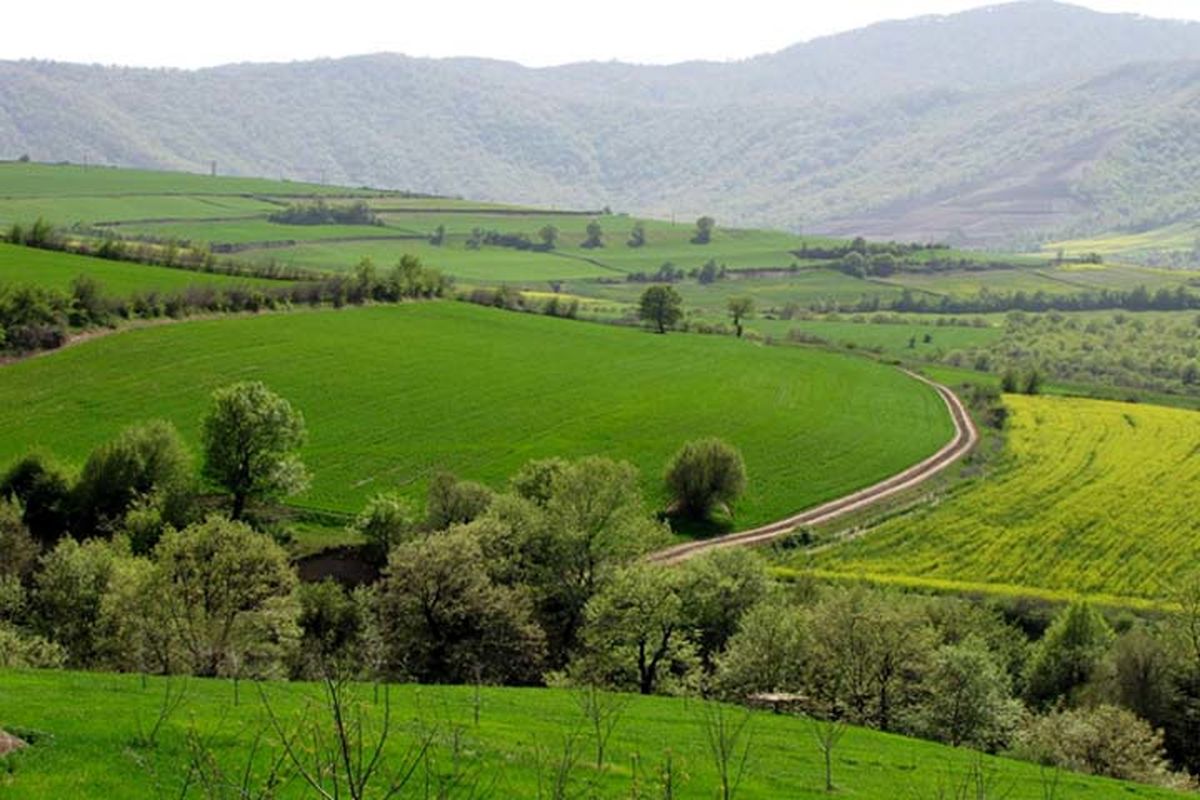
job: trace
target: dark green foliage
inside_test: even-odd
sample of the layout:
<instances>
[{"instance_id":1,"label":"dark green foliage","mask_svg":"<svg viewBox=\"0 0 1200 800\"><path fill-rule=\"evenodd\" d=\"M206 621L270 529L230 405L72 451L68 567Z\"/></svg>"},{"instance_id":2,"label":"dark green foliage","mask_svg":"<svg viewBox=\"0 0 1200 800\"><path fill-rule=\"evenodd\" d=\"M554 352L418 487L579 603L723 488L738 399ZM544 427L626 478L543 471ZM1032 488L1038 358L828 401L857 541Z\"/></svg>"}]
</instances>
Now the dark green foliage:
<instances>
[{"instance_id":1,"label":"dark green foliage","mask_svg":"<svg viewBox=\"0 0 1200 800\"><path fill-rule=\"evenodd\" d=\"M71 505L70 486L66 477L58 467L39 454L32 453L17 461L0 480L0 497L18 501L23 511L22 519L35 539L45 546L51 546L68 531Z\"/></svg>"},{"instance_id":2,"label":"dark green foliage","mask_svg":"<svg viewBox=\"0 0 1200 800\"><path fill-rule=\"evenodd\" d=\"M298 622L301 632L299 673L320 676L329 672L321 667L331 667L337 660L352 657L363 625L359 606L343 587L329 579L316 583L302 583L297 587L296 596L299 606Z\"/></svg>"},{"instance_id":3,"label":"dark green foliage","mask_svg":"<svg viewBox=\"0 0 1200 800\"><path fill-rule=\"evenodd\" d=\"M1026 680L1026 696L1030 703L1044 709L1060 699L1070 702L1075 699L1077 692L1096 676L1104 656L1114 639L1112 629L1100 613L1086 603L1076 602L1060 613L1035 647L1030 660Z\"/></svg>"},{"instance_id":4,"label":"dark green foliage","mask_svg":"<svg viewBox=\"0 0 1200 800\"><path fill-rule=\"evenodd\" d=\"M669 329L674 327L682 318L682 297L670 286L657 285L649 287L642 293L639 303L639 318L654 325L658 333L663 334Z\"/></svg>"},{"instance_id":5,"label":"dark green foliage","mask_svg":"<svg viewBox=\"0 0 1200 800\"><path fill-rule=\"evenodd\" d=\"M429 485L427 504L426 527L437 532L456 524L468 523L485 513L494 496L491 490L479 483L471 481L459 481L453 474L442 472L436 475Z\"/></svg>"},{"instance_id":6,"label":"dark green foliage","mask_svg":"<svg viewBox=\"0 0 1200 800\"><path fill-rule=\"evenodd\" d=\"M746 479L745 467L740 452L720 439L709 438L688 442L676 453L667 468L665 477L668 493L674 503L674 511L682 516L693 519L703 519L719 507L732 514L732 505L745 489Z\"/></svg>"},{"instance_id":7,"label":"dark green foliage","mask_svg":"<svg viewBox=\"0 0 1200 800\"><path fill-rule=\"evenodd\" d=\"M309 203L294 204L283 210L269 215L270 221L281 224L302 225L383 225L382 221L374 214L366 203L361 201L346 205L328 204L322 198Z\"/></svg>"},{"instance_id":8,"label":"dark green foliage","mask_svg":"<svg viewBox=\"0 0 1200 800\"><path fill-rule=\"evenodd\" d=\"M152 499L167 521L180 526L186 522L193 485L191 458L179 434L171 423L159 420L128 428L112 441L95 449L85 463L73 492L74 520L71 531L79 538L100 534L112 534L119 529L127 511L140 499Z\"/></svg>"},{"instance_id":9,"label":"dark green foliage","mask_svg":"<svg viewBox=\"0 0 1200 800\"><path fill-rule=\"evenodd\" d=\"M417 512L406 499L393 493L382 493L373 497L356 519L353 528L366 539L369 557L378 564L383 564L392 548L401 541L412 536L416 530L418 521Z\"/></svg>"},{"instance_id":10,"label":"dark green foliage","mask_svg":"<svg viewBox=\"0 0 1200 800\"><path fill-rule=\"evenodd\" d=\"M711 668L717 655L724 649L747 611L765 599L768 587L762 561L756 553L741 549L724 549L688 562L683 568L681 595L683 599L682 613L691 639L695 642L702 665Z\"/></svg>"},{"instance_id":11,"label":"dark green foliage","mask_svg":"<svg viewBox=\"0 0 1200 800\"><path fill-rule=\"evenodd\" d=\"M22 520L20 510L14 503L0 499L0 581L7 579L25 580L33 570L39 551L39 547ZM0 609L0 617L4 616Z\"/></svg>"},{"instance_id":12,"label":"dark green foliage","mask_svg":"<svg viewBox=\"0 0 1200 800\"><path fill-rule=\"evenodd\" d=\"M694 244L703 245L708 244L711 240L713 231L716 223L714 218L710 216L702 216L696 220L696 229L691 241Z\"/></svg>"},{"instance_id":13,"label":"dark green foliage","mask_svg":"<svg viewBox=\"0 0 1200 800\"><path fill-rule=\"evenodd\" d=\"M644 222L638 221L632 226L630 235L626 245L632 248L639 248L644 246L647 242Z\"/></svg>"},{"instance_id":14,"label":"dark green foliage","mask_svg":"<svg viewBox=\"0 0 1200 800\"><path fill-rule=\"evenodd\" d=\"M600 248L604 246L603 237L603 230L599 220L593 219L588 224L586 228L586 237L580 246L588 249Z\"/></svg>"}]
</instances>

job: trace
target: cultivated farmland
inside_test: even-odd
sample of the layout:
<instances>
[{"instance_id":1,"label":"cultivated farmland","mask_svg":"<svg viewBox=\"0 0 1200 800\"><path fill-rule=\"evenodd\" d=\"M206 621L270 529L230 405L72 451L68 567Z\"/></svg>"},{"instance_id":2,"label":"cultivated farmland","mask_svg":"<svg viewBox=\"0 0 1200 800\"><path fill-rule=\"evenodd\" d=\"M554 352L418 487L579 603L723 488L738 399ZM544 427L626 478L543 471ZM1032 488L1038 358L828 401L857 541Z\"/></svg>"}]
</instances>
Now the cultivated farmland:
<instances>
[{"instance_id":1,"label":"cultivated farmland","mask_svg":"<svg viewBox=\"0 0 1200 800\"><path fill-rule=\"evenodd\" d=\"M312 437L304 454L316 477L302 504L353 512L376 491L398 487L417 498L438 469L498 485L530 458L598 454L630 460L640 469L652 500L662 502L658 480L667 459L683 441L705 435L719 435L741 448L749 469L750 489L737 509L737 525L759 524L891 475L936 450L953 432L936 392L893 369L864 360L802 348L767 348L723 337L667 336L446 303L204 321L133 331L93 341L41 358L8 366L0 390L0 460L6 463L36 445L77 464L92 447L132 422L159 417L173 420L193 443L210 390L235 379L261 379L304 411Z\"/></svg>"},{"instance_id":2,"label":"cultivated farmland","mask_svg":"<svg viewBox=\"0 0 1200 800\"><path fill-rule=\"evenodd\" d=\"M886 522L855 539L816 555L812 561L820 570L920 584L994 586L1011 591L1017 587L1061 593L1149 599L1164 598L1195 565L1200 554L1191 490L1200 477L1200 417L1190 411L1101 401L1064 398L1010 396L1005 398L1012 411L1007 451L996 473L966 485L940 502Z\"/></svg>"}]
</instances>

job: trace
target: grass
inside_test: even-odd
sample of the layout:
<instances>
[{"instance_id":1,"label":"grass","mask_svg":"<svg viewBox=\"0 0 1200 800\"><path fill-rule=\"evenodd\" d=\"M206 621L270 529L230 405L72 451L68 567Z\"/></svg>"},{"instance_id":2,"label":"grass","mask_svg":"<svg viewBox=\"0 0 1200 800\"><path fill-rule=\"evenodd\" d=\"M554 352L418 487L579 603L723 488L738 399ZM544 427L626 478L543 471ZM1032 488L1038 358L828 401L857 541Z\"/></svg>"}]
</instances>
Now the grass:
<instances>
[{"instance_id":1,"label":"grass","mask_svg":"<svg viewBox=\"0 0 1200 800\"><path fill-rule=\"evenodd\" d=\"M576 698L570 690L482 688L476 725L473 687L421 687L407 685L389 687L394 723L386 757L395 768L418 736L433 735L430 762L434 780L451 772L456 750L462 771L481 776L488 797L536 797L562 755L564 738L575 731L578 762L570 772L570 796L630 797L635 767L646 796L661 796L654 788L667 753L678 776L675 797L712 798L718 782L698 702L679 698L627 696L608 746L603 769L596 768L593 740L586 732ZM33 747L0 763L0 790L6 798L145 798L157 786L164 796L177 796L186 766L188 729L212 736L214 756L237 779L264 713L256 687L243 681L236 706L232 682L195 679L188 681L182 705L164 725L154 747L136 744L139 728L154 724L166 681L152 677L144 687L138 676L63 672L0 671L0 724L20 732L33 731ZM937 797L966 776L976 757L971 751L850 727L832 755L837 796L867 800ZM751 749L737 798L825 798L821 757L808 722L795 716L755 712L750 723ZM1016 800L1041 800L1044 774L1035 764L984 756L982 765L996 795ZM1180 797L1175 792L1064 772L1058 779L1058 796L1076 799ZM270 684L263 686L275 712L291 723L320 695L311 684ZM279 798L304 797L298 780L283 786ZM378 719L370 688L362 687L361 702ZM264 743L270 753L276 745L269 736ZM421 796L417 786L402 797Z\"/></svg>"},{"instance_id":2,"label":"grass","mask_svg":"<svg viewBox=\"0 0 1200 800\"><path fill-rule=\"evenodd\" d=\"M139 292L171 292L195 285L279 285L279 281L231 276L101 259L0 243L0 285L33 285L67 292L73 280L82 275L90 276L100 283L105 294L114 297L124 297Z\"/></svg>"},{"instance_id":3,"label":"grass","mask_svg":"<svg viewBox=\"0 0 1200 800\"><path fill-rule=\"evenodd\" d=\"M883 523L863 536L816 555L810 565L827 572L887 579L1026 587L1032 590L1142 599L1163 599L1200 558L1200 542L1196 538L1192 489L1200 477L1200 416L1185 410L1074 398L1009 396L1005 399L1011 410L1009 438L1003 463L993 475L969 484L938 503Z\"/></svg>"},{"instance_id":4,"label":"grass","mask_svg":"<svg viewBox=\"0 0 1200 800\"><path fill-rule=\"evenodd\" d=\"M0 465L37 445L78 464L92 447L131 423L157 417L171 419L194 444L210 390L233 380L261 379L304 411L312 437L303 454L316 478L300 504L353 512L376 491L398 487L420 500L430 477L441 468L497 486L530 458L598 454L629 460L639 468L652 502L663 504L659 480L667 458L687 439L717 435L742 449L749 472L749 490L737 508L737 525L759 524L876 481L932 453L951 436L950 420L935 392L893 369L862 359L804 348L764 347L723 337L668 336L443 302L192 322L124 332L4 368L0 389Z\"/></svg>"},{"instance_id":5,"label":"grass","mask_svg":"<svg viewBox=\"0 0 1200 800\"><path fill-rule=\"evenodd\" d=\"M1121 233L1047 243L1042 249L1046 254L1056 254L1060 249L1067 257L1077 257L1092 253L1099 254L1106 259L1127 259L1140 260L1173 255L1189 257L1193 263L1198 260L1195 254L1199 252L1197 245L1200 240L1200 226L1193 222L1183 222L1134 233Z\"/></svg>"}]
</instances>

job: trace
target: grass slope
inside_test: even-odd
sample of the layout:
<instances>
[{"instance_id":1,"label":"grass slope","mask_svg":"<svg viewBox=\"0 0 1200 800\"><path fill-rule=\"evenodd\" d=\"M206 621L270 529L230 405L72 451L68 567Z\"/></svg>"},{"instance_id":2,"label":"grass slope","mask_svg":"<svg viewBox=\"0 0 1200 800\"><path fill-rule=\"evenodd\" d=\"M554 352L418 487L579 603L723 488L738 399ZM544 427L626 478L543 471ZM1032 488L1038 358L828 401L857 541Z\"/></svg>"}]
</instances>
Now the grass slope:
<instances>
[{"instance_id":1,"label":"grass slope","mask_svg":"<svg viewBox=\"0 0 1200 800\"><path fill-rule=\"evenodd\" d=\"M875 481L932 453L952 435L950 420L935 392L891 368L863 360L805 348L767 348L726 338L648 333L445 302L193 322L122 333L4 368L0 387L0 464L38 445L77 463L96 444L132 422L157 417L171 418L194 443L210 390L229 381L260 378L304 411L312 437L303 454L316 476L303 504L354 511L373 492L398 486L418 498L437 469L499 485L526 460L537 457L600 454L630 460L639 467L655 502L664 461L687 439L717 434L742 449L749 472L749 490L737 510L738 524L758 524Z\"/></svg>"},{"instance_id":2,"label":"grass slope","mask_svg":"<svg viewBox=\"0 0 1200 800\"><path fill-rule=\"evenodd\" d=\"M33 285L67 291L74 279L82 275L92 277L101 284L105 294L116 297L128 296L136 292L168 292L196 285L280 285L279 281L231 276L101 259L0 243L0 285Z\"/></svg>"},{"instance_id":3,"label":"grass slope","mask_svg":"<svg viewBox=\"0 0 1200 800\"><path fill-rule=\"evenodd\" d=\"M1200 474L1200 418L1193 411L1073 398L1008 396L1006 402L1012 410L1006 457L996 474L972 484L942 502L885 522L862 537L815 556L814 565L824 571L944 585L962 583L1147 599L1163 597L1181 574L1192 569L1200 556L1192 493Z\"/></svg>"},{"instance_id":4,"label":"grass slope","mask_svg":"<svg viewBox=\"0 0 1200 800\"><path fill-rule=\"evenodd\" d=\"M145 688L137 676L76 673L4 671L0 673L0 725L37 734L31 749L8 760L9 770L0 769L0 792L12 799L57 797L123 799L149 796L153 768L166 796L177 795L187 757L185 738L190 726L212 738L217 760L238 777L253 738L262 725L262 707L255 689L243 682L240 704L236 705L230 681L190 680L183 704L163 728L157 749L138 748L130 743L156 717L165 681L153 677ZM665 754L669 751L679 778L676 797L713 798L718 781L697 704L683 699L630 696L608 745L603 772L595 769L595 755L574 695L567 690L483 688L478 726L474 722L473 687L391 687L394 728L387 755L403 759L407 745L423 730L438 731L431 755L436 770L449 770L455 736L468 773L477 770L491 790L486 797L538 797L538 751L543 753L542 782L562 754L564 735L577 731L579 762L572 774L570 795L604 797L630 797L633 765L639 762L642 787L650 797ZM840 797L883 800L936 797L962 779L974 757L972 752L851 727L834 753L834 775ZM752 747L738 798L826 798L820 755L808 724L800 718L758 712L751 722ZM1037 765L988 757L983 762L995 791L1012 800L1042 799L1042 777ZM1174 792L1065 773L1059 779L1058 796L1075 799L1179 797ZM311 684L265 686L275 712L291 721L317 693ZM282 788L280 798L303 797L298 780Z\"/></svg>"}]
</instances>

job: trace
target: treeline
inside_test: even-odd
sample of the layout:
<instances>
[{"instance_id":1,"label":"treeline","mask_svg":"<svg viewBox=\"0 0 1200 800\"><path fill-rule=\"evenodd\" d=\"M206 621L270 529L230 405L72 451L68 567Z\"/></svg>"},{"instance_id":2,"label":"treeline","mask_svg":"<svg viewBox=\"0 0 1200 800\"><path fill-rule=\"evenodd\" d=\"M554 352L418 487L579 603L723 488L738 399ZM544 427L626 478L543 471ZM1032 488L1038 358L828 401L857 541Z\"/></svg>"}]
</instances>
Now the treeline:
<instances>
[{"instance_id":1,"label":"treeline","mask_svg":"<svg viewBox=\"0 0 1200 800\"><path fill-rule=\"evenodd\" d=\"M180 319L197 314L256 312L303 306L330 306L360 305L368 302L391 303L409 299L444 297L453 286L452 280L439 271L424 266L417 258L405 255L394 268L380 273L367 258L349 275L336 275L317 280L276 286L240 285L194 285L172 292L145 291L119 298L106 295L100 283L86 275L74 279L69 292L29 285L0 286L0 352L19 354L56 348L64 344L72 330L113 325L122 320L166 318Z\"/></svg>"},{"instance_id":2,"label":"treeline","mask_svg":"<svg viewBox=\"0 0 1200 800\"><path fill-rule=\"evenodd\" d=\"M102 230L100 236L71 238L40 217L29 225L13 223L2 238L9 243L42 249L110 260L242 277L252 277L277 280L309 280L321 277L320 273L270 261L262 264L244 264L230 259L218 260L210 248L172 240L127 239L117 236L108 230Z\"/></svg>"},{"instance_id":3,"label":"treeline","mask_svg":"<svg viewBox=\"0 0 1200 800\"><path fill-rule=\"evenodd\" d=\"M708 285L727 278L728 270L724 264L718 264L715 259L709 259L701 267L693 268L686 270L682 267L676 266L672 261L664 262L656 272L648 273L641 271L626 273L625 282L636 283L676 283L688 279L693 279L703 285Z\"/></svg>"},{"instance_id":4,"label":"treeline","mask_svg":"<svg viewBox=\"0 0 1200 800\"><path fill-rule=\"evenodd\" d=\"M373 497L351 525L367 542L364 556L380 566L379 581L349 590L331 582L300 584L283 548L255 524L267 501L303 488L308 474L295 455L305 433L299 413L259 384L239 384L216 391L203 425L202 481L229 501L199 495L189 452L166 422L135 427L92 453L75 482L41 458L25 458L0 483L0 600L0 663L6 666L84 668L250 678L350 676L366 680L579 686L645 693L691 694L786 707L810 716L821 748L834 751L844 724L863 725L1114 777L1184 788L1200 764L1200 653L1193 634L1200 626L1200 580L1180 592L1178 613L1147 621L1123 616L1116 626L1081 602L1060 610L831 586L805 580L775 584L754 552L727 549L679 566L658 566L643 556L671 541L667 529L647 510L633 466L601 458L533 460L499 491L445 474L434 477L423 509L390 491ZM253 476L236 468L248 457Z\"/></svg>"},{"instance_id":5,"label":"treeline","mask_svg":"<svg viewBox=\"0 0 1200 800\"><path fill-rule=\"evenodd\" d=\"M862 295L858 301L850 303L828 300L809 303L809 311L821 313L868 313L882 311L903 313L954 314L981 314L1020 311L1026 312L1116 310L1139 311L1172 311L1200 309L1200 294L1182 285L1171 289L1163 287L1151 292L1144 284L1127 291L1108 289L1067 294L1051 294L1041 290L1034 291L999 292L984 290L974 295L946 295L915 292L906 288L897 299L888 300L876 295Z\"/></svg>"},{"instance_id":6,"label":"treeline","mask_svg":"<svg viewBox=\"0 0 1200 800\"><path fill-rule=\"evenodd\" d=\"M484 288L474 288L470 293L460 295L459 299L478 305L531 313L538 313L550 316L572 319L577 319L581 305L578 297L565 298L555 294L542 300L535 299L507 284L494 289Z\"/></svg>"},{"instance_id":7,"label":"treeline","mask_svg":"<svg viewBox=\"0 0 1200 800\"><path fill-rule=\"evenodd\" d=\"M322 198L312 202L291 204L284 209L269 215L268 220L274 223L296 225L357 225L380 226L384 223L372 210L366 202L362 201L342 205L326 203Z\"/></svg>"}]
</instances>

